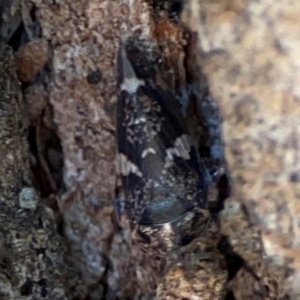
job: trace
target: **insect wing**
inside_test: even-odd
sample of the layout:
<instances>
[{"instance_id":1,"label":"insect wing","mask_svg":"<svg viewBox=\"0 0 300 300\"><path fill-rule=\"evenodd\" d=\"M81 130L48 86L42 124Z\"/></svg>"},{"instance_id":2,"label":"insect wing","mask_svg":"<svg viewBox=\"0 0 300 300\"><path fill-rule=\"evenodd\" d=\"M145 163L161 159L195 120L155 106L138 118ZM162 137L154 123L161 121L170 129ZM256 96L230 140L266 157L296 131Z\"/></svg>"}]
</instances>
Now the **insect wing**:
<instances>
[{"instance_id":1,"label":"insect wing","mask_svg":"<svg viewBox=\"0 0 300 300\"><path fill-rule=\"evenodd\" d=\"M123 49L119 56L119 68L121 68L119 82L121 92L118 104L117 124L118 140L118 153L117 164L126 198L125 203L125 209L128 213L130 218L136 222L156 223L169 221L186 212L196 206L206 208L207 187L205 170L202 166L196 153L196 149L181 114L179 104L176 98L158 86L154 85L150 77L138 78L133 66L128 59Z\"/></svg>"}]
</instances>

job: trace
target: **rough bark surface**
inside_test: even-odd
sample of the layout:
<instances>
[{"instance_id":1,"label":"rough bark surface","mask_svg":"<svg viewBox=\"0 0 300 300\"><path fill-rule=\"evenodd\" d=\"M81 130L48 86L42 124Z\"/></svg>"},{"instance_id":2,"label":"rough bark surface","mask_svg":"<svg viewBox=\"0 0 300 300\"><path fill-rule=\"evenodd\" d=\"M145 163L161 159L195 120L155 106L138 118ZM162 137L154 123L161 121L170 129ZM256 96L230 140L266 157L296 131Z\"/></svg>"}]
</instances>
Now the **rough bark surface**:
<instances>
[{"instance_id":1,"label":"rough bark surface","mask_svg":"<svg viewBox=\"0 0 300 300\"><path fill-rule=\"evenodd\" d=\"M45 206L39 197L37 192L32 185L29 161L29 149L27 140L28 118L24 105L15 67L11 48L2 44L0 52L0 147L0 158L1 162L0 173L0 299L69 299L75 296L71 291L79 283L75 269L68 263L67 250L63 241L57 230L53 211Z\"/></svg>"},{"instance_id":2,"label":"rough bark surface","mask_svg":"<svg viewBox=\"0 0 300 300\"><path fill-rule=\"evenodd\" d=\"M169 8L178 5L179 1L105 0L91 0L85 1L15 0L1 2L0 83L0 299L167 299L171 300L196 299L247 299L299 299L299 228L298 224L299 172L299 58L300 40L298 19L300 7L297 1L218 1L186 0L181 19L194 34L185 29L175 15L170 20ZM130 231L120 231L116 225L113 202L115 195L115 107L117 99L116 77L116 56L120 40L137 27L147 39L160 45L164 62L161 74L169 88L172 88L186 109L188 120L201 149L210 149L210 167L214 169L224 165L222 131L225 144L225 154L232 186L231 197L225 201L225 208L221 214L221 223L216 215L207 229L193 244L182 249L173 262L163 269L165 262L153 260L153 253L143 253L132 243ZM22 82L23 97L18 79ZM63 236L57 233L62 226Z\"/></svg>"},{"instance_id":3,"label":"rough bark surface","mask_svg":"<svg viewBox=\"0 0 300 300\"><path fill-rule=\"evenodd\" d=\"M300 78L299 57L300 38L298 17L300 10L299 1L206 1L190 0L186 2L182 19L189 28L198 34L198 59L204 73L207 77L210 90L217 102L223 118L223 132L226 158L232 182L232 196L225 204L225 209L222 214L222 232L229 237L230 242L236 252L245 260L247 267L239 271L232 284L236 299L286 299L287 295L293 299L299 299L299 289L295 284L299 279L299 261L300 257L299 246L299 190L300 186L299 175L299 121L300 113L299 106L300 92L298 83Z\"/></svg>"},{"instance_id":4,"label":"rough bark surface","mask_svg":"<svg viewBox=\"0 0 300 300\"><path fill-rule=\"evenodd\" d=\"M150 2L139 1L65 1L61 3L35 0L36 16L40 23L42 30L41 38L47 40L51 52L49 67L50 71L42 82L32 83L26 98L31 115L37 117L37 111L45 109L41 107L42 90L53 108L53 115L58 135L61 141L64 158L64 169L63 173L64 191L59 197L58 202L64 221L66 235L70 243L74 262L82 274L87 292L92 299L107 299L143 297L151 298L157 284L161 279L162 274L156 266L156 262L142 253L132 245L130 235L126 232L116 233L113 208L110 204L114 199L116 181L114 165L115 151L115 131L114 122L117 97L116 80L116 55L120 40L134 28L140 27L145 37L162 45L162 53L165 59L165 74L174 73L165 80L179 93L186 87L185 50L188 41L184 29L180 26L170 22L166 17L162 16L156 19ZM205 239L201 240L199 251L202 256L201 246L209 252L209 263L203 262L200 268L204 270L213 270L214 278L212 287L216 281L217 293L223 292L227 273L219 267L220 257L215 255L218 238L214 238L213 247L205 247ZM190 296L208 293L212 289L206 289L206 285L193 288L193 283L187 281L180 290ZM189 272L191 278L199 276L199 283L208 277L206 273L197 275L199 267ZM45 144L45 138L40 134L36 137L40 144ZM161 298L157 294L157 299L164 299L165 286L161 286ZM190 261L199 259L198 254L194 258L191 253ZM46 163L42 169L50 169ZM178 83L173 85L174 76ZM46 85L47 91L42 87Z\"/></svg>"},{"instance_id":5,"label":"rough bark surface","mask_svg":"<svg viewBox=\"0 0 300 300\"><path fill-rule=\"evenodd\" d=\"M126 232L118 235L115 227L113 204L116 182L114 161L115 155L115 106L117 98L115 61L118 47L121 36L129 30L131 26L142 25L149 28L149 14L147 4L135 0L131 4L135 9L131 11L128 1L68 1L58 2L38 0L34 2L37 10L36 14L42 29L42 38L46 40L51 51L49 76L40 84L47 86L46 101L52 106L55 125L61 144L64 157L63 177L64 189L58 200L58 205L64 221L64 230L71 247L73 261L80 271L89 297L93 299L114 299L118 296L133 298L139 289L149 292L148 281L151 286L151 273L145 280L140 270L140 284L136 284L135 266L140 263L135 254L131 259L131 238ZM37 90L35 103L31 97L31 109L39 102L39 90Z\"/></svg>"}]
</instances>

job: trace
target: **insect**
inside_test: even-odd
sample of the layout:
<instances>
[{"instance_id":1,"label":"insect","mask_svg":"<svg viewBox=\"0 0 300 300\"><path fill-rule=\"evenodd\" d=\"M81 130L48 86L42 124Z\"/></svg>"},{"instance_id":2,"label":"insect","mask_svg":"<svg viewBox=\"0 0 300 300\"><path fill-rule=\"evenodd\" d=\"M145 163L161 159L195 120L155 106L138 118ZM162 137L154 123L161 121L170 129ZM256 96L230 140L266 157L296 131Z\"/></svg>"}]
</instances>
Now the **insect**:
<instances>
[{"instance_id":1,"label":"insect","mask_svg":"<svg viewBox=\"0 0 300 300\"><path fill-rule=\"evenodd\" d=\"M120 204L119 217L128 220L135 241L145 250L154 247L158 255L163 255L176 248L187 244L198 235L207 223L209 217L207 200L210 186L209 174L200 159L182 114L179 102L160 77L157 67L160 61L159 52L147 42L137 37L129 37L124 41L119 50L118 59L118 79L119 95L117 111L117 171L121 179L122 191L124 197Z\"/></svg>"}]
</instances>

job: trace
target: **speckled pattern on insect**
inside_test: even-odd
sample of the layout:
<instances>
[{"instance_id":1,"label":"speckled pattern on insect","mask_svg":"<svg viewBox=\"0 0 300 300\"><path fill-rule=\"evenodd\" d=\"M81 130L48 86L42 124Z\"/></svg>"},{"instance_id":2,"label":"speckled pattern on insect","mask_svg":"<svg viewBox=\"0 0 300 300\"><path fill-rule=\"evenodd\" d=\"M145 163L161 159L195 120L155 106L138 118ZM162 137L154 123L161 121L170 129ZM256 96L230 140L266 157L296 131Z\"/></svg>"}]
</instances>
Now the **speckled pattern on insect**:
<instances>
[{"instance_id":1,"label":"speckled pattern on insect","mask_svg":"<svg viewBox=\"0 0 300 300\"><path fill-rule=\"evenodd\" d=\"M159 67L160 57L159 52L153 44L136 37L129 37L120 47L118 59L118 83L120 92L117 115L117 141L118 145L117 166L117 171L121 178L123 199L121 204L120 219L126 218L129 222L135 241L143 248L148 249L153 247L157 250L156 254L164 254L173 249L189 243L193 238L200 234L209 217L207 200L210 184L209 176L196 151L195 146L183 118L179 102L159 76Z\"/></svg>"}]
</instances>

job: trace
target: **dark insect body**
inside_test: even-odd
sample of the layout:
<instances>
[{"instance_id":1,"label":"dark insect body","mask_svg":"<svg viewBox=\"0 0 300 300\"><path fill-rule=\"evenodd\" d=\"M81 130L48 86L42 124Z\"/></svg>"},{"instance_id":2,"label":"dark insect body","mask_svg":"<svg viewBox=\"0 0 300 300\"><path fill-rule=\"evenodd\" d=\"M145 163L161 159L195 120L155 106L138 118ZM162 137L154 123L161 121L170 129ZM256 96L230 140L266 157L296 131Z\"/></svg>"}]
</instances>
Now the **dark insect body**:
<instances>
[{"instance_id":1,"label":"dark insect body","mask_svg":"<svg viewBox=\"0 0 300 300\"><path fill-rule=\"evenodd\" d=\"M117 111L117 142L118 146L117 165L117 171L121 178L123 199L120 206L119 217L128 220L133 233L134 240L145 250L154 247L157 255L163 255L176 248L187 244L196 237L200 235L209 218L208 207L208 200L210 185L210 177L200 158L184 120L178 100L168 89L165 83L160 79L157 67L159 63L159 55L151 45L137 38L133 37L127 39L120 48L118 60L119 87L120 93Z\"/></svg>"}]
</instances>

